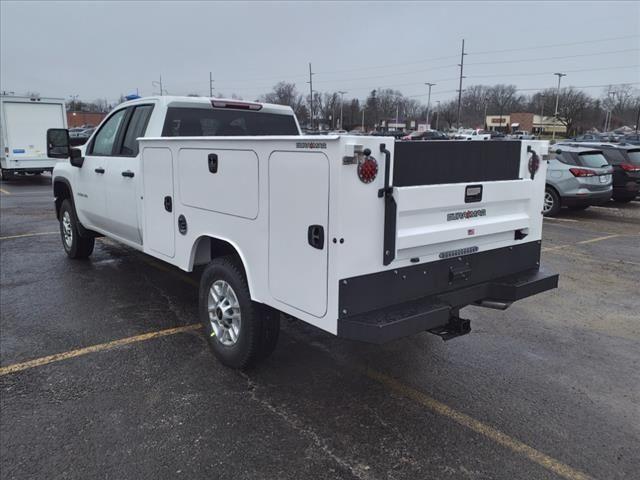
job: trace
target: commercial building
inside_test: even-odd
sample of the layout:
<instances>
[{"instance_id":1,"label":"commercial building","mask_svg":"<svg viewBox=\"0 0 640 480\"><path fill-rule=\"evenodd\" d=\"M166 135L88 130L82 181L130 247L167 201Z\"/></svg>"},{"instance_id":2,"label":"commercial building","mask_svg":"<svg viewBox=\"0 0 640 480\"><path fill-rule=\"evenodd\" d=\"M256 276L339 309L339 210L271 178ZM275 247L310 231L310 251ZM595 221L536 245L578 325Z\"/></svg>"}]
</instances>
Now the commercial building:
<instances>
[{"instance_id":1,"label":"commercial building","mask_svg":"<svg viewBox=\"0 0 640 480\"><path fill-rule=\"evenodd\" d=\"M96 126L104 119L107 113L95 112L84 112L80 111L76 112L68 111L67 114L67 122L69 128L80 127L87 125Z\"/></svg>"},{"instance_id":2,"label":"commercial building","mask_svg":"<svg viewBox=\"0 0 640 480\"><path fill-rule=\"evenodd\" d=\"M490 131L498 131L508 133L519 130L522 130L537 134L550 134L555 130L556 134L566 134L566 126L559 122L552 116L543 116L532 113L524 112L519 112L502 115L488 115L485 120L485 124Z\"/></svg>"}]
</instances>

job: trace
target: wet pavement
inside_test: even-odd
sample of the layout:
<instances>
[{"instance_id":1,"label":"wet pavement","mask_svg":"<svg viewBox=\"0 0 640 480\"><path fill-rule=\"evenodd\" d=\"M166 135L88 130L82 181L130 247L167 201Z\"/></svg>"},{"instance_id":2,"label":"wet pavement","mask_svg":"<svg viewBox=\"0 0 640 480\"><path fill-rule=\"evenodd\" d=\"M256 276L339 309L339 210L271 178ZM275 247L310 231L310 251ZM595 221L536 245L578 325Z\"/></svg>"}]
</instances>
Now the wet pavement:
<instances>
[{"instance_id":1,"label":"wet pavement","mask_svg":"<svg viewBox=\"0 0 640 480\"><path fill-rule=\"evenodd\" d=\"M58 361L0 374L0 479L64 478L369 479L458 479L637 478L640 463L640 201L562 213L558 218L544 221L543 264L561 274L559 289L518 302L503 312L470 307L462 311L472 322L472 334L447 342L425 333L377 347L341 340L298 321L283 320L280 342L274 354L257 368L243 373L223 368L215 360L197 329L113 346L109 342L196 323L198 272L188 274L109 240L99 240L89 261L70 261L62 251L51 195L50 176L41 176L0 183L0 368L62 353ZM74 356L69 351L108 343L102 350Z\"/></svg>"}]
</instances>

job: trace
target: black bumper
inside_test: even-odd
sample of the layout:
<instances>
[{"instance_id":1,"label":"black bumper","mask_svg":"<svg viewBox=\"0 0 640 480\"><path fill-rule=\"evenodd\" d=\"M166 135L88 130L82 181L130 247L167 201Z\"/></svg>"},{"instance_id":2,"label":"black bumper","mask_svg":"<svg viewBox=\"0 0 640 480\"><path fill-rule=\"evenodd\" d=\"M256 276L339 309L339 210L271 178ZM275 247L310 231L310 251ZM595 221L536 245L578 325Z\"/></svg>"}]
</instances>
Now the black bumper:
<instances>
[{"instance_id":1,"label":"black bumper","mask_svg":"<svg viewBox=\"0 0 640 480\"><path fill-rule=\"evenodd\" d=\"M562 197L561 202L563 206L571 207L590 206L594 206L606 204L611 199L612 195L612 190L606 192L592 193L586 196L568 196Z\"/></svg>"},{"instance_id":2,"label":"black bumper","mask_svg":"<svg viewBox=\"0 0 640 480\"><path fill-rule=\"evenodd\" d=\"M416 265L359 277L342 280L340 287L340 317L338 321L338 336L373 343L383 343L420 332L445 326L461 307L485 300L509 303L558 287L558 275L539 269L540 242L531 242L508 248L498 249L440 261L424 265Z\"/></svg>"}]
</instances>

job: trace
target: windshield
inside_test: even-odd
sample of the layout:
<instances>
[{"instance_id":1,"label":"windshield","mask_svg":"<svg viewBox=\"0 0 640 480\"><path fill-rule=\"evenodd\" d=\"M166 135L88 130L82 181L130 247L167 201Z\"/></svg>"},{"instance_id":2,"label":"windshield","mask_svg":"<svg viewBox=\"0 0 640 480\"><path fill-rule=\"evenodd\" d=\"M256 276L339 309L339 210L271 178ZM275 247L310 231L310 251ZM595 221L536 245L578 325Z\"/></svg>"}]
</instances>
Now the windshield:
<instances>
[{"instance_id":1,"label":"windshield","mask_svg":"<svg viewBox=\"0 0 640 480\"><path fill-rule=\"evenodd\" d=\"M603 167L609 165L603 154L598 152L591 152L587 153L579 154L579 158L582 165L585 166L595 168Z\"/></svg>"},{"instance_id":2,"label":"windshield","mask_svg":"<svg viewBox=\"0 0 640 480\"><path fill-rule=\"evenodd\" d=\"M636 150L628 150L627 152L630 162L635 165L640 165L640 149Z\"/></svg>"},{"instance_id":3,"label":"windshield","mask_svg":"<svg viewBox=\"0 0 640 480\"><path fill-rule=\"evenodd\" d=\"M254 136L277 135L300 135L293 115L267 113L243 110L226 109L175 107L170 107L167 112L162 135L166 137L185 136Z\"/></svg>"}]
</instances>

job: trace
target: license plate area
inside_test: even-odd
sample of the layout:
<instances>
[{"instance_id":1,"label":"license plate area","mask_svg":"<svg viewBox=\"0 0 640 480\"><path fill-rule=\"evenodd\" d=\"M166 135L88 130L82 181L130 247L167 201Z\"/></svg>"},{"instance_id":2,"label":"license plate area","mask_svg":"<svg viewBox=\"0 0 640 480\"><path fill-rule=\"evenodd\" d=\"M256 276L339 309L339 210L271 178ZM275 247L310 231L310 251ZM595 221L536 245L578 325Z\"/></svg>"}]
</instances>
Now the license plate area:
<instances>
[{"instance_id":1,"label":"license plate area","mask_svg":"<svg viewBox=\"0 0 640 480\"><path fill-rule=\"evenodd\" d=\"M608 175L600 175L599 177L600 183L604 183L602 184L609 183L611 180L611 175L607 174Z\"/></svg>"},{"instance_id":2,"label":"license plate area","mask_svg":"<svg viewBox=\"0 0 640 480\"><path fill-rule=\"evenodd\" d=\"M482 185L468 185L465 189L465 203L469 203L480 202L482 201L482 197L483 187Z\"/></svg>"}]
</instances>

